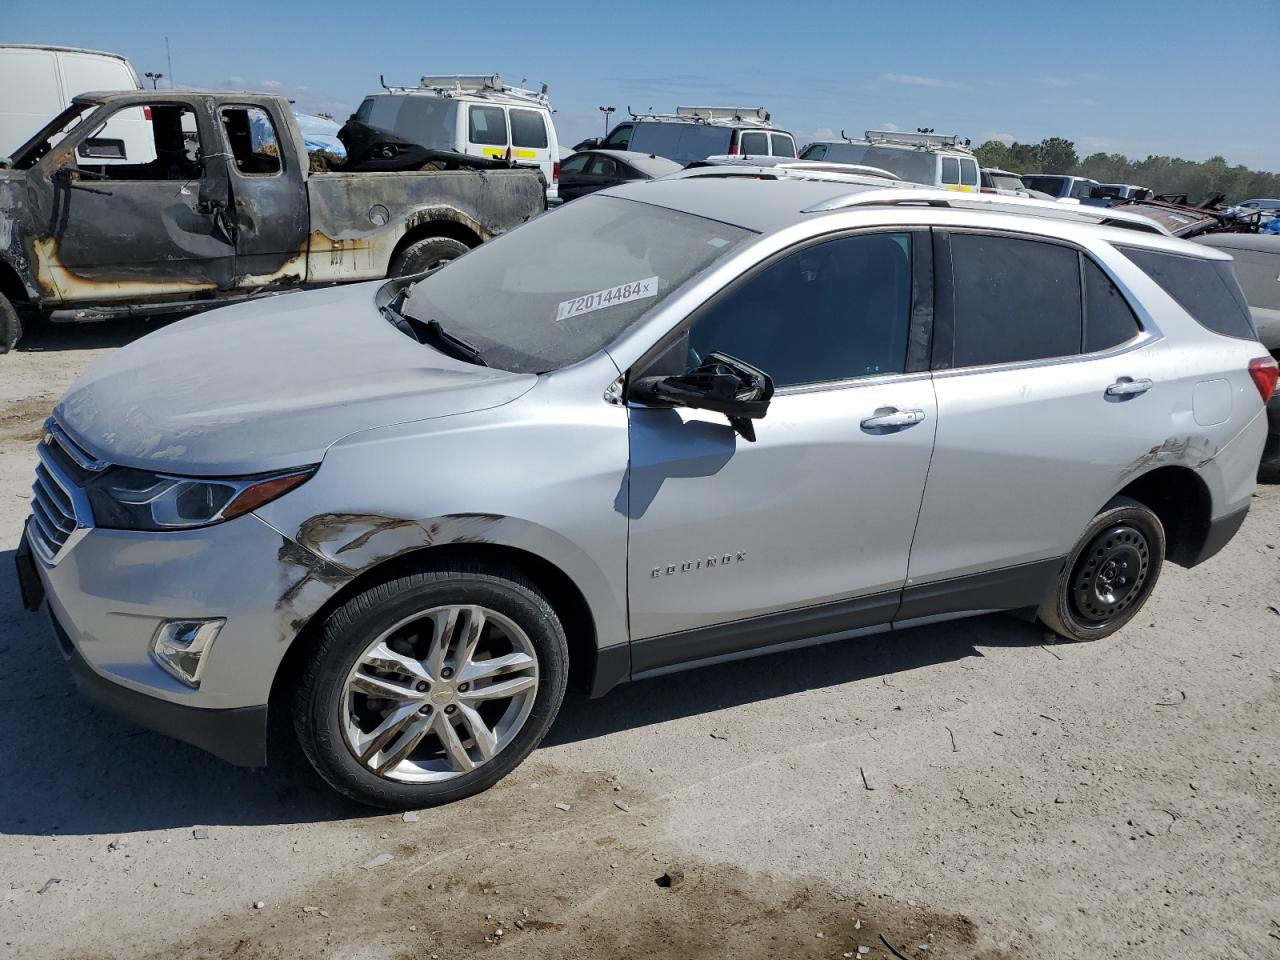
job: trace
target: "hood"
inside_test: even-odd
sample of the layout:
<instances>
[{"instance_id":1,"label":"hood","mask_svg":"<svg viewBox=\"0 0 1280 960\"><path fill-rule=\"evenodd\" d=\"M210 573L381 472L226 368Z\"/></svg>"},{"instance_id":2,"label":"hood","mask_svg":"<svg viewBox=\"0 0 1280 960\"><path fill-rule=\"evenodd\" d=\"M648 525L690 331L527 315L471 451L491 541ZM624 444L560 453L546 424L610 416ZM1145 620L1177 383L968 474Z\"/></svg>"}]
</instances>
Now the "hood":
<instances>
[{"instance_id":1,"label":"hood","mask_svg":"<svg viewBox=\"0 0 1280 960\"><path fill-rule=\"evenodd\" d=\"M165 327L98 361L79 378L54 411L60 423L97 458L113 463L190 476L229 476L251 474L320 462L328 446L352 432L403 422L438 418L494 407L515 399L535 385L537 375L508 373L455 360L404 335L386 321L373 302L382 282L287 294L215 310Z\"/></svg>"}]
</instances>

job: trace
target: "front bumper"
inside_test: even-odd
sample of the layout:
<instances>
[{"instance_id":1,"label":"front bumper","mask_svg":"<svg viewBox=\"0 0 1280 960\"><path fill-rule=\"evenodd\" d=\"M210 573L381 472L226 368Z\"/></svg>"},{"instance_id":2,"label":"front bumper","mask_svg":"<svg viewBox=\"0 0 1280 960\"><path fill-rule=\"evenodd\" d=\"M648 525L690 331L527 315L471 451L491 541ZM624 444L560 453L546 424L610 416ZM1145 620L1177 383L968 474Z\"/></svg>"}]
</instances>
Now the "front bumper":
<instances>
[{"instance_id":1,"label":"front bumper","mask_svg":"<svg viewBox=\"0 0 1280 960\"><path fill-rule=\"evenodd\" d=\"M265 766L267 761L267 705L226 709L208 709L178 704L127 688L105 678L91 667L55 618L50 614L51 625L61 651L68 662L78 690L89 702L136 724L198 747L232 764L251 767Z\"/></svg>"},{"instance_id":2,"label":"front bumper","mask_svg":"<svg viewBox=\"0 0 1280 960\"><path fill-rule=\"evenodd\" d=\"M138 723L200 747L234 763L261 766L265 761L267 706L281 660L301 628L350 575L301 548L253 514L197 530L150 533L89 528L52 564L37 553L27 558L43 590L59 644L71 664L79 688L88 698ZM205 656L198 689L178 681L152 660L149 646L159 627L168 620L226 618L224 627ZM38 593L28 581L23 595Z\"/></svg>"}]
</instances>

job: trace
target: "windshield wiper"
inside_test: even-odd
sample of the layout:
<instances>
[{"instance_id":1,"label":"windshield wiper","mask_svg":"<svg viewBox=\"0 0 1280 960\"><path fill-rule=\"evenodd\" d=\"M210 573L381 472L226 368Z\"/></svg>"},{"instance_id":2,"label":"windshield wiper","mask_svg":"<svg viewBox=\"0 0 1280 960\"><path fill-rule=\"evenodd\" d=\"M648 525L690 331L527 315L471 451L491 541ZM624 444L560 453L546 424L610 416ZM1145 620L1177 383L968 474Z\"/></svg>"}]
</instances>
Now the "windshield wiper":
<instances>
[{"instance_id":1,"label":"windshield wiper","mask_svg":"<svg viewBox=\"0 0 1280 960\"><path fill-rule=\"evenodd\" d=\"M465 340L446 331L438 320L423 321L397 311L398 315L411 326L420 342L429 344L449 356L482 366L488 366L480 351Z\"/></svg>"}]
</instances>

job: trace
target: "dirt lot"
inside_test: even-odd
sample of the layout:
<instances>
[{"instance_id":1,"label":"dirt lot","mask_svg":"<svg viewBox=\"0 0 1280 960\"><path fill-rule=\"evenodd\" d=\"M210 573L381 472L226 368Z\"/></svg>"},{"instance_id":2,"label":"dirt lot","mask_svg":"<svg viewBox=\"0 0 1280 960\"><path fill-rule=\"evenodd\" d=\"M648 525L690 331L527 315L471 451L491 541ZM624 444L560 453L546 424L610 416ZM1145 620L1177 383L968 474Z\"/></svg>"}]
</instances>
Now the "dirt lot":
<instances>
[{"instance_id":1,"label":"dirt lot","mask_svg":"<svg viewBox=\"0 0 1280 960\"><path fill-rule=\"evenodd\" d=\"M1049 645L1041 631L1006 617L989 617L784 654L632 685L594 703L572 695L545 745L510 779L481 797L416 817L376 816L336 801L300 765L246 772L97 712L81 702L41 619L21 612L10 561L25 517L40 421L86 363L144 329L137 326L43 333L0 362L0 761L0 955L21 958L467 958L504 952L541 957L1045 958L1110 957L1258 958L1280 954L1280 488L1261 488L1244 529L1224 553L1196 571L1168 568L1146 612L1121 634L1095 645Z\"/></svg>"}]
</instances>

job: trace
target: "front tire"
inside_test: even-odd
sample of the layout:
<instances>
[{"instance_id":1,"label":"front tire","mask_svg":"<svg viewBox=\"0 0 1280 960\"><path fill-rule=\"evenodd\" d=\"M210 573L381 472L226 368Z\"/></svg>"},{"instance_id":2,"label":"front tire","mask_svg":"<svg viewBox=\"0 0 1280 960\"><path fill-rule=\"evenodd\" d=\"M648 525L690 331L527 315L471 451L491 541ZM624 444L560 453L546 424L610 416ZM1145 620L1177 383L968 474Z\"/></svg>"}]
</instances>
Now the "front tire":
<instances>
[{"instance_id":1,"label":"front tire","mask_svg":"<svg viewBox=\"0 0 1280 960\"><path fill-rule=\"evenodd\" d=\"M1065 563L1052 594L1039 609L1039 619L1062 638L1075 641L1097 640L1116 632L1137 614L1153 591L1162 568L1166 549L1165 530L1155 513L1138 501L1125 497L1116 497L1091 521Z\"/></svg>"},{"instance_id":2,"label":"front tire","mask_svg":"<svg viewBox=\"0 0 1280 960\"><path fill-rule=\"evenodd\" d=\"M410 276L425 272L466 253L470 248L460 241L446 237L428 237L410 244L396 254L391 263L388 278L396 278Z\"/></svg>"},{"instance_id":3,"label":"front tire","mask_svg":"<svg viewBox=\"0 0 1280 960\"><path fill-rule=\"evenodd\" d=\"M366 805L393 809L416 808L451 802L487 789L515 769L542 740L560 708L568 677L568 652L563 628L553 608L535 585L518 570L457 562L379 584L347 601L326 619L317 648L306 662L294 694L294 726L300 745L317 772L341 794Z\"/></svg>"}]
</instances>

